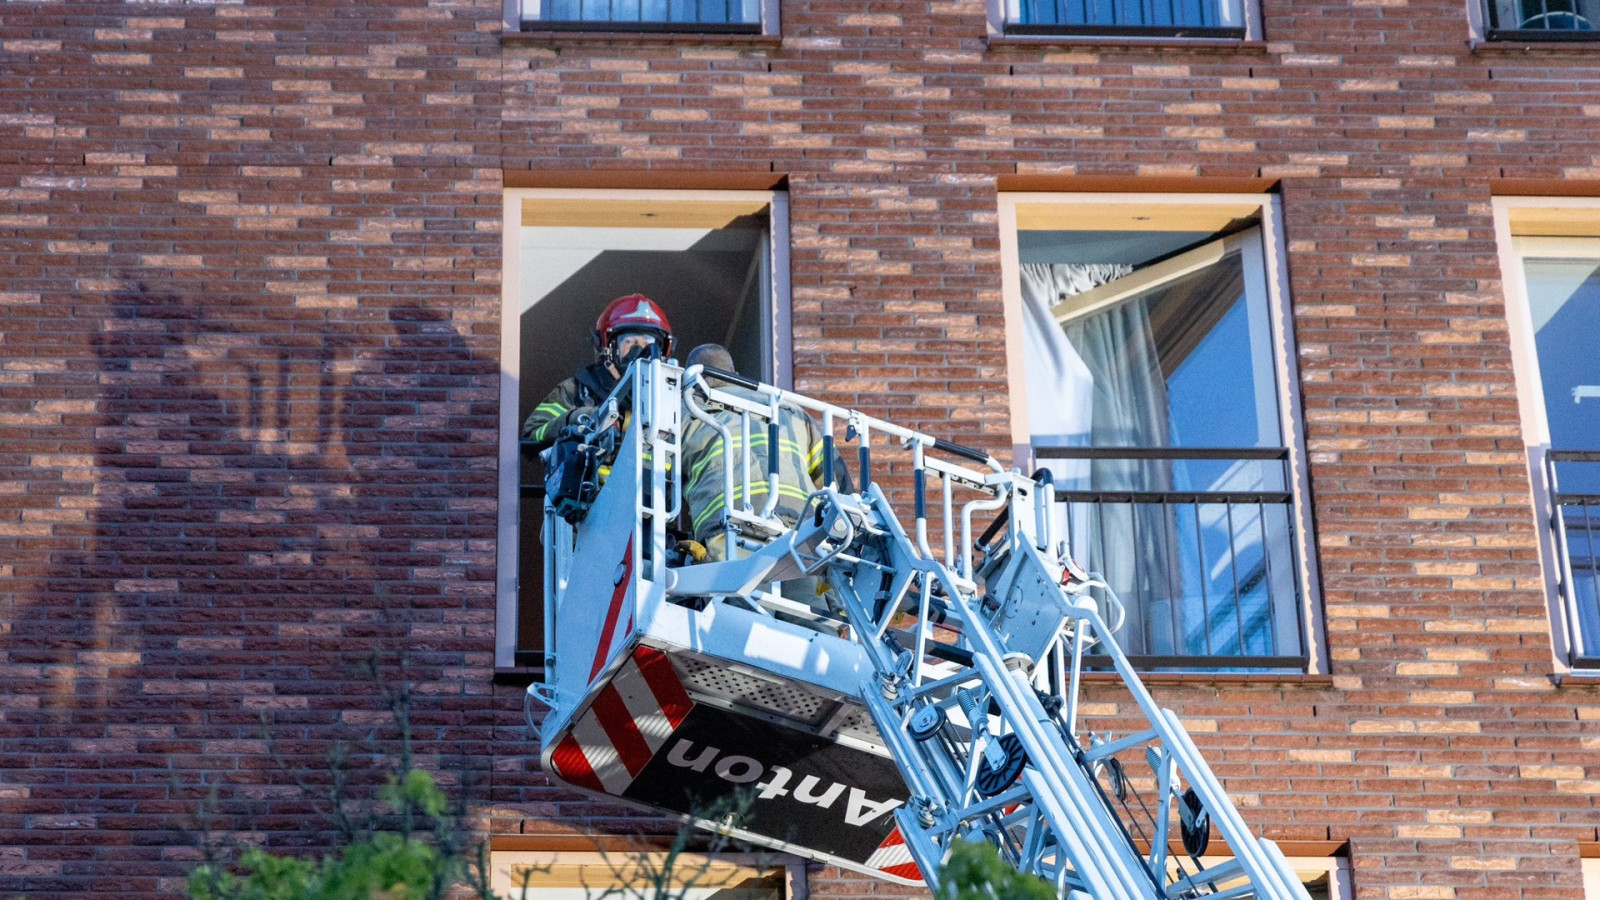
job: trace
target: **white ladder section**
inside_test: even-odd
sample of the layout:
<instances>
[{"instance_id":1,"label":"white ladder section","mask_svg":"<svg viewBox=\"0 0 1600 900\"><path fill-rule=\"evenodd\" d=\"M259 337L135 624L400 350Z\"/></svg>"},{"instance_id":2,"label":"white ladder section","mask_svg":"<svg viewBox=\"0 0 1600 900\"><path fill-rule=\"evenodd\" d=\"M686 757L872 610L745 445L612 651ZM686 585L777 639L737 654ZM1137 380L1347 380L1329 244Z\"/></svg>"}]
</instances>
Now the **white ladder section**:
<instances>
[{"instance_id":1,"label":"white ladder section","mask_svg":"<svg viewBox=\"0 0 1600 900\"><path fill-rule=\"evenodd\" d=\"M894 816L928 887L938 890L941 867L954 840L987 840L1016 869L1050 881L1062 898L1104 900L1208 897L1310 900L1276 844L1253 835L1174 712L1158 707L1114 640L1102 612L1120 620L1122 608L1103 583L1075 567L1052 525L1053 488L1004 468L990 456L879 419L727 373L651 361L635 365L620 392L651 462L637 463L649 551L641 564L672 599L729 598L848 636L863 648L873 673L858 692L911 794ZM724 497L750 498L753 478L769 481L763 506L732 502L724 520L729 561L669 567L668 525L680 513L682 478L696 461L681 458L682 430L694 418L719 428L725 442L746 448L778 418L782 405L804 409L820 423L829 484L811 492L802 517L791 523L774 515L778 475L729 456ZM1114 670L1123 701L1116 720L1132 731L1117 737L1091 733L1081 712L1085 654ZM802 576L825 579L831 610L784 600L766 586ZM1213 829L1227 842L1225 861L1201 866ZM847 491L836 452L854 445L856 461ZM891 509L890 494L915 508L910 532ZM617 420L622 405L614 400L601 410L601 431ZM979 515L990 524L983 535L974 535Z\"/></svg>"}]
</instances>

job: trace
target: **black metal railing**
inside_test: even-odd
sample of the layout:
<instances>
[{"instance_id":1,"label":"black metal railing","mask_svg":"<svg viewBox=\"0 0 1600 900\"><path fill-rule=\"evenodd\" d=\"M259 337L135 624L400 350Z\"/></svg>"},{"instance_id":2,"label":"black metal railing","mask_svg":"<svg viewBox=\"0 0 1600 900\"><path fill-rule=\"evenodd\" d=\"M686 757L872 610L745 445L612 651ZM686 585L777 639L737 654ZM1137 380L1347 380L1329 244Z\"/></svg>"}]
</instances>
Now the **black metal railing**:
<instances>
[{"instance_id":1,"label":"black metal railing","mask_svg":"<svg viewBox=\"0 0 1600 900\"><path fill-rule=\"evenodd\" d=\"M1006 32L1016 34L1065 34L1123 36L1163 36L1241 39L1247 35L1240 16L1223 14L1242 0L1022 0L1015 20L1007 23Z\"/></svg>"},{"instance_id":2,"label":"black metal railing","mask_svg":"<svg viewBox=\"0 0 1600 900\"><path fill-rule=\"evenodd\" d=\"M543 478L543 467L532 441L519 441L518 495L520 531L517 542L519 583L517 637L514 659L517 666L542 667L544 663L543 611L544 607L542 517L546 489Z\"/></svg>"},{"instance_id":3,"label":"black metal railing","mask_svg":"<svg viewBox=\"0 0 1600 900\"><path fill-rule=\"evenodd\" d=\"M1096 489L1075 489L1073 478L1057 489L1057 501L1067 506L1068 539L1079 562L1100 571L1116 591L1129 613L1117 640L1130 658L1140 668L1215 669L1303 668L1309 663L1303 618L1287 448L1034 448L1040 463L1079 460L1088 464L1087 484ZM1182 483L1207 484L1205 491L1174 487Z\"/></svg>"},{"instance_id":4,"label":"black metal railing","mask_svg":"<svg viewBox=\"0 0 1600 900\"><path fill-rule=\"evenodd\" d=\"M760 2L749 0L523 0L523 27L558 30L759 33L762 27Z\"/></svg>"},{"instance_id":5,"label":"black metal railing","mask_svg":"<svg viewBox=\"0 0 1600 900\"><path fill-rule=\"evenodd\" d=\"M1594 29L1600 24L1600 0L1486 0L1489 25L1487 36L1490 40L1600 40Z\"/></svg>"},{"instance_id":6,"label":"black metal railing","mask_svg":"<svg viewBox=\"0 0 1600 900\"><path fill-rule=\"evenodd\" d=\"M1572 665L1577 668L1600 668L1600 451L1552 451L1545 453L1545 476L1550 495L1559 583L1558 590L1565 612L1572 651ZM1559 478L1561 469L1568 470L1568 480L1578 482L1577 490L1562 490Z\"/></svg>"}]
</instances>

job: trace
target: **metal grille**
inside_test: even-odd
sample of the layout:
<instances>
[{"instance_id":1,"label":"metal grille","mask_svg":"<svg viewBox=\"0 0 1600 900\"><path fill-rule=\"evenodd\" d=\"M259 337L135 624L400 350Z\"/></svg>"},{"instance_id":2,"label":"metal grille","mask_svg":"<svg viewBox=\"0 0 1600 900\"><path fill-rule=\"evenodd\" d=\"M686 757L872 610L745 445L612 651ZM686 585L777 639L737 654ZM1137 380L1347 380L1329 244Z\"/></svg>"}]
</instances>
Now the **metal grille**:
<instances>
[{"instance_id":1,"label":"metal grille","mask_svg":"<svg viewBox=\"0 0 1600 900\"><path fill-rule=\"evenodd\" d=\"M525 21L541 28L564 28L590 30L665 30L759 32L761 25L761 5L759 0L537 0L524 0Z\"/></svg>"},{"instance_id":2,"label":"metal grille","mask_svg":"<svg viewBox=\"0 0 1600 900\"><path fill-rule=\"evenodd\" d=\"M1141 36L1146 35L1240 38L1246 36L1241 17L1235 13L1239 0L1021 0L1017 20L1008 24L1007 30L1014 33L1070 33Z\"/></svg>"},{"instance_id":3,"label":"metal grille","mask_svg":"<svg viewBox=\"0 0 1600 900\"><path fill-rule=\"evenodd\" d=\"M1600 482L1600 451L1549 451L1545 458L1545 469L1552 505L1552 521L1560 582L1559 589L1568 624L1574 667L1600 668L1600 494L1593 487ZM1558 477L1563 471L1572 482L1585 486L1578 491L1562 491Z\"/></svg>"},{"instance_id":4,"label":"metal grille","mask_svg":"<svg viewBox=\"0 0 1600 900\"><path fill-rule=\"evenodd\" d=\"M1057 501L1068 506L1069 539L1079 560L1109 577L1130 614L1116 639L1135 665L1148 668L1299 668L1307 662L1299 589L1287 449L1036 448L1038 459L1089 459L1098 471L1109 469L1142 489L1057 491ZM1173 482L1173 465L1180 460L1198 461L1223 475L1206 478L1254 485L1256 489L1185 491L1159 487Z\"/></svg>"},{"instance_id":5,"label":"metal grille","mask_svg":"<svg viewBox=\"0 0 1600 900\"><path fill-rule=\"evenodd\" d=\"M852 706L839 724L836 730L837 734L853 738L880 746L884 744L883 739L864 706Z\"/></svg>"},{"instance_id":6,"label":"metal grille","mask_svg":"<svg viewBox=\"0 0 1600 900\"><path fill-rule=\"evenodd\" d=\"M732 703L753 707L817 727L831 704L824 698L782 682L759 677L744 671L732 669L723 663L679 653L671 655L682 681L689 690L725 700Z\"/></svg>"},{"instance_id":7,"label":"metal grille","mask_svg":"<svg viewBox=\"0 0 1600 900\"><path fill-rule=\"evenodd\" d=\"M1600 21L1600 0L1489 0L1488 11L1490 26L1489 39L1554 40L1595 40L1598 36L1593 32Z\"/></svg>"}]
</instances>

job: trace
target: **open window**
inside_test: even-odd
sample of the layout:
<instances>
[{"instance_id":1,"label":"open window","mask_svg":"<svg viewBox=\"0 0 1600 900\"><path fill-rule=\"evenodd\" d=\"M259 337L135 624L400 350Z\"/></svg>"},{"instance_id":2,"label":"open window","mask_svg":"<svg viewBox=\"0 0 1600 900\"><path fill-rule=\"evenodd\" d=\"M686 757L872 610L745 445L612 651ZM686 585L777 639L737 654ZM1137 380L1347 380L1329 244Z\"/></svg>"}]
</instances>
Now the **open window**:
<instances>
[{"instance_id":1,"label":"open window","mask_svg":"<svg viewBox=\"0 0 1600 900\"><path fill-rule=\"evenodd\" d=\"M1546 527L1541 532L1557 660L1578 669L1600 669L1600 357L1594 350L1594 335L1600 332L1600 201L1591 199L1496 198L1497 227L1523 428L1537 508Z\"/></svg>"},{"instance_id":2,"label":"open window","mask_svg":"<svg viewBox=\"0 0 1600 900\"><path fill-rule=\"evenodd\" d=\"M1119 640L1134 662L1148 668L1307 669L1319 642L1313 615L1302 443L1299 436L1297 383L1286 333L1272 198L1017 194L1003 197L1002 211L1016 226L1003 239L1011 332L1013 422L1025 422L1035 466L1051 471L1073 556L1104 576L1128 609Z\"/></svg>"},{"instance_id":3,"label":"open window","mask_svg":"<svg viewBox=\"0 0 1600 900\"><path fill-rule=\"evenodd\" d=\"M673 328L678 360L699 343L716 342L728 346L741 373L783 386L790 383L786 203L782 193L755 191L600 191L565 189L510 189L505 195L502 366L499 599L497 665L541 666L543 573L539 527L543 497L542 467L536 455L519 443L520 425L555 385L595 359L592 334L596 317L611 299L643 292L663 308Z\"/></svg>"}]
</instances>

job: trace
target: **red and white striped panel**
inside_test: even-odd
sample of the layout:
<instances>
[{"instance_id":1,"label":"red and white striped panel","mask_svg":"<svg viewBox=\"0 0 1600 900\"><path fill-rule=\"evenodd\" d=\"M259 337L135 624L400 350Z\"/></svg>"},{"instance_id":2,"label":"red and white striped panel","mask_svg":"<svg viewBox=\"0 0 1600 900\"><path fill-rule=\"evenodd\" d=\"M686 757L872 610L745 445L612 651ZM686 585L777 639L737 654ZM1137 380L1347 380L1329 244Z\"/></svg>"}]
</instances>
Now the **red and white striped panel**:
<instances>
[{"instance_id":1,"label":"red and white striped panel","mask_svg":"<svg viewBox=\"0 0 1600 900\"><path fill-rule=\"evenodd\" d=\"M551 763L559 776L572 784L614 795L621 795L688 714L693 705L665 653L639 645L552 752Z\"/></svg>"},{"instance_id":2,"label":"red and white striped panel","mask_svg":"<svg viewBox=\"0 0 1600 900\"><path fill-rule=\"evenodd\" d=\"M866 861L865 866L899 878L917 881L922 881L922 876L916 864L900 830L897 826Z\"/></svg>"}]
</instances>

